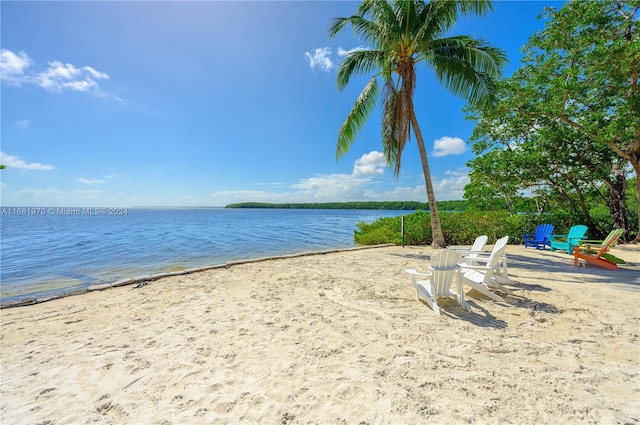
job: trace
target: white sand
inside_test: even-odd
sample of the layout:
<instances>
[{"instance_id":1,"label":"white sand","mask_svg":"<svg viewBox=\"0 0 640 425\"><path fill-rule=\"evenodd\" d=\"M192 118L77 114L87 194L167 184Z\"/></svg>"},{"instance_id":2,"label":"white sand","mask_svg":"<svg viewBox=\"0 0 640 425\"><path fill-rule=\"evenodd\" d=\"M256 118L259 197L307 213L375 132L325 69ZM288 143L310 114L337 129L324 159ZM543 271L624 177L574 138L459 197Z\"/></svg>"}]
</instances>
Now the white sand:
<instances>
[{"instance_id":1,"label":"white sand","mask_svg":"<svg viewBox=\"0 0 640 425\"><path fill-rule=\"evenodd\" d=\"M427 247L386 247L253 263L158 280L138 289L131 285L30 306L2 310L0 419L3 425L101 423L124 424L234 424L238 423L295 424L450 424L564 424L569 423L640 424L640 246L626 245L613 251L630 262L615 272L588 266L574 267L570 255L508 246L509 273L519 283L504 303L495 303L470 290L471 314L459 309L453 301L441 300L444 313L437 317L427 305L417 301L405 268L425 269L432 250Z\"/></svg>"}]
</instances>

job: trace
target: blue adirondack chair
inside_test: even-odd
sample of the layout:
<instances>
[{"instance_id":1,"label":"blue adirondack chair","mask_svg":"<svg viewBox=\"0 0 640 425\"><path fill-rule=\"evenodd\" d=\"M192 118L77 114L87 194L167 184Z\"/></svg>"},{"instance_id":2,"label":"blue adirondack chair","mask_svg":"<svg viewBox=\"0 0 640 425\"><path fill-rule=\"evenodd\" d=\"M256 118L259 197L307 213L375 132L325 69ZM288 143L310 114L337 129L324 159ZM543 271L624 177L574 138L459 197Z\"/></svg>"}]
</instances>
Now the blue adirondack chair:
<instances>
[{"instance_id":1,"label":"blue adirondack chair","mask_svg":"<svg viewBox=\"0 0 640 425\"><path fill-rule=\"evenodd\" d=\"M525 248L530 246L539 249L546 249L546 245L549 245L549 237L553 232L556 227L552 224L541 224L537 226L534 234L527 234L523 235Z\"/></svg>"},{"instance_id":2,"label":"blue adirondack chair","mask_svg":"<svg viewBox=\"0 0 640 425\"><path fill-rule=\"evenodd\" d=\"M568 234L562 235L550 235L549 238L551 251L555 251L556 249L565 250L572 255L574 247L579 246L581 240L584 239L587 231L587 226L583 225L575 225L570 228Z\"/></svg>"}]
</instances>

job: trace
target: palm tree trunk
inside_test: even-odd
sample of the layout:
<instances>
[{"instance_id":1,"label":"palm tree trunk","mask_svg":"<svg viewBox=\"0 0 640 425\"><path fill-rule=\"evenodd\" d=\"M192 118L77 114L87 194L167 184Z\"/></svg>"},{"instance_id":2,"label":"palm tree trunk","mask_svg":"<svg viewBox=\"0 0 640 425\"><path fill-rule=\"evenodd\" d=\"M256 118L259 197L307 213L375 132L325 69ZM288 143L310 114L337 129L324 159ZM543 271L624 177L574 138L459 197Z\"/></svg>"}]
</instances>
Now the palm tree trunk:
<instances>
[{"instance_id":1,"label":"palm tree trunk","mask_svg":"<svg viewBox=\"0 0 640 425\"><path fill-rule=\"evenodd\" d=\"M426 189L429 206L432 232L432 247L437 248L442 248L446 247L446 242L443 234L438 210L432 184L426 150L422 134L417 121L414 109L411 112L411 121L416 137L422 163Z\"/></svg>"}]
</instances>

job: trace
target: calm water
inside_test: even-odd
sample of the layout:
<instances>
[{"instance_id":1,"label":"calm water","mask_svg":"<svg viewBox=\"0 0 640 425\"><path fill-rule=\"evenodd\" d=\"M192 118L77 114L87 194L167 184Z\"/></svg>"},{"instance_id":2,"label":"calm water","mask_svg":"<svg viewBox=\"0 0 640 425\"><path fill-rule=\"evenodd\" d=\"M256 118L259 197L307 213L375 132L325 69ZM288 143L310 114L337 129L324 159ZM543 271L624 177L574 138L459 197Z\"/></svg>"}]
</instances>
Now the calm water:
<instances>
[{"instance_id":1,"label":"calm water","mask_svg":"<svg viewBox=\"0 0 640 425\"><path fill-rule=\"evenodd\" d=\"M120 210L47 208L28 211L3 207L1 220L0 283L0 301L4 303L23 299L72 292L94 284L107 283L123 278L217 264L235 260L355 246L353 234L358 221L372 222L380 217L403 215L402 211L348 210L311 210L188 208L131 208Z\"/></svg>"}]
</instances>

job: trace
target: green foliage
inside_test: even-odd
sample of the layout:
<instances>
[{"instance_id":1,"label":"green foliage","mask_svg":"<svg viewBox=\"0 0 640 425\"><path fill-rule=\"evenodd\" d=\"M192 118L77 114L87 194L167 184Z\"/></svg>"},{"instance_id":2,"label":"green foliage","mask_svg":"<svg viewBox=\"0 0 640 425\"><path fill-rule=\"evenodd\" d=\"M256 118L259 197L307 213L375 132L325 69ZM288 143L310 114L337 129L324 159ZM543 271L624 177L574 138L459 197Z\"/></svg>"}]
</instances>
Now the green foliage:
<instances>
[{"instance_id":1,"label":"green foliage","mask_svg":"<svg viewBox=\"0 0 640 425\"><path fill-rule=\"evenodd\" d=\"M466 211L464 212L444 212L440 214L443 230L449 245L471 245L477 236L484 234L488 236L490 243L506 235L510 236L509 244L523 244L523 234L533 233L537 225L545 223L554 223L556 234L567 233L571 226L584 223L584 218L574 214L564 212L539 214L535 213L519 214L511 214L506 211L483 212L477 211ZM371 223L359 222L354 233L354 239L357 244L365 245L392 243L398 245L402 244L401 216L382 218ZM431 233L429 212L420 211L404 216L405 245L431 245ZM599 228L589 227L588 237L599 239L603 238L611 229L611 218L606 212L601 210L599 214L594 211L594 216L598 217Z\"/></svg>"},{"instance_id":2,"label":"green foliage","mask_svg":"<svg viewBox=\"0 0 640 425\"><path fill-rule=\"evenodd\" d=\"M361 222L357 223L357 230L354 231L354 240L361 245L373 245L391 243L398 245L401 245L401 221L400 217L387 218L381 218L372 223Z\"/></svg>"},{"instance_id":3,"label":"green foliage","mask_svg":"<svg viewBox=\"0 0 640 425\"><path fill-rule=\"evenodd\" d=\"M606 207L614 224L630 232L638 226L638 209L627 206L640 203L640 192L636 183L635 202L625 201L625 181L631 174L629 164L634 168L637 183L640 175L640 89L638 83L640 64L640 35L638 31L638 15L640 2L624 0L603 1L576 0L563 3L562 8L545 8L544 15L548 20L543 31L533 34L523 49L524 56L521 67L509 78L498 82L497 93L499 101L491 111L468 107L469 118L477 121L471 141L477 157L468 163L471 182L465 190L465 199L470 200L470 208L496 207L501 199L505 208L512 212L520 210L517 199L523 191L533 193L537 211L568 211L592 228L602 228L606 221L597 208L591 213L596 204ZM635 210L635 219L628 213Z\"/></svg>"}]
</instances>

